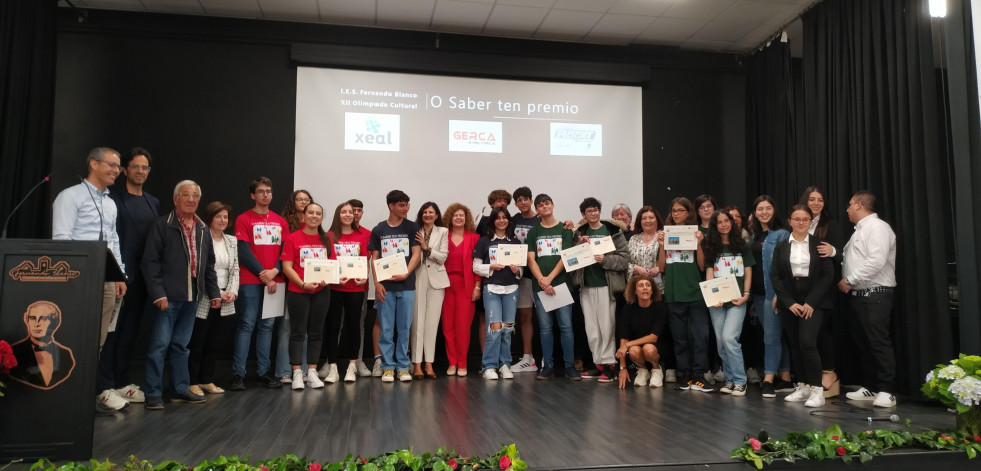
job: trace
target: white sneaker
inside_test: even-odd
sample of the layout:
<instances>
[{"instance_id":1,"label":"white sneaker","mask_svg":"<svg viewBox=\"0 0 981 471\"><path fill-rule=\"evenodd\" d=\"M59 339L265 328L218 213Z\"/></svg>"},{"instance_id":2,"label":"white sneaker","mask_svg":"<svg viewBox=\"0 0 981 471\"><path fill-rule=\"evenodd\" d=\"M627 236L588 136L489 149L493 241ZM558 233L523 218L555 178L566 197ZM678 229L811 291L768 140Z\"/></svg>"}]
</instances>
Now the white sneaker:
<instances>
[{"instance_id":1,"label":"white sneaker","mask_svg":"<svg viewBox=\"0 0 981 471\"><path fill-rule=\"evenodd\" d=\"M664 385L663 368L651 369L651 375L649 385L652 388L658 388Z\"/></svg>"},{"instance_id":2,"label":"white sneaker","mask_svg":"<svg viewBox=\"0 0 981 471\"><path fill-rule=\"evenodd\" d=\"M675 369L666 369L664 373L664 382L670 383L674 383L677 382L676 372Z\"/></svg>"},{"instance_id":3,"label":"white sneaker","mask_svg":"<svg viewBox=\"0 0 981 471\"><path fill-rule=\"evenodd\" d=\"M747 368L746 373L748 383L753 384L758 384L762 382L762 378L760 377L758 372L756 368Z\"/></svg>"},{"instance_id":4,"label":"white sneaker","mask_svg":"<svg viewBox=\"0 0 981 471\"><path fill-rule=\"evenodd\" d=\"M716 382L720 382L720 383L725 381L725 375L722 368L721 368L714 374L714 378Z\"/></svg>"},{"instance_id":5,"label":"white sneaker","mask_svg":"<svg viewBox=\"0 0 981 471\"><path fill-rule=\"evenodd\" d=\"M371 371L371 376L374 377L379 377L383 376L382 365L380 357L379 359L374 360L374 364L373 367Z\"/></svg>"},{"instance_id":6,"label":"white sneaker","mask_svg":"<svg viewBox=\"0 0 981 471\"><path fill-rule=\"evenodd\" d=\"M823 386L813 386L809 388L809 396L804 405L811 408L820 407L825 406L824 390Z\"/></svg>"},{"instance_id":7,"label":"white sneaker","mask_svg":"<svg viewBox=\"0 0 981 471\"><path fill-rule=\"evenodd\" d=\"M785 397L785 402L802 402L807 401L810 396L812 392L811 387L803 383L798 383L795 389L792 393Z\"/></svg>"},{"instance_id":8,"label":"white sneaker","mask_svg":"<svg viewBox=\"0 0 981 471\"><path fill-rule=\"evenodd\" d=\"M400 370L398 373L398 378L400 382L408 382L412 381L412 377L410 373L406 370Z\"/></svg>"},{"instance_id":9,"label":"white sneaker","mask_svg":"<svg viewBox=\"0 0 981 471\"><path fill-rule=\"evenodd\" d=\"M309 368L307 372L307 382L309 383L310 387L316 389L324 387L324 382L319 378L317 370L313 368ZM336 368L335 366L334 371L336 377Z\"/></svg>"},{"instance_id":10,"label":"white sneaker","mask_svg":"<svg viewBox=\"0 0 981 471\"><path fill-rule=\"evenodd\" d=\"M328 373L324 379L325 382L333 384L339 380L339 375L337 365L336 363L329 364L329 369Z\"/></svg>"},{"instance_id":11,"label":"white sneaker","mask_svg":"<svg viewBox=\"0 0 981 471\"><path fill-rule=\"evenodd\" d=\"M372 370L368 369L363 360L359 360L356 362L357 374L362 377L367 377L372 376Z\"/></svg>"},{"instance_id":12,"label":"white sneaker","mask_svg":"<svg viewBox=\"0 0 981 471\"><path fill-rule=\"evenodd\" d=\"M394 370L384 370L383 374L381 376L381 381L387 383L393 383L395 379L395 375Z\"/></svg>"},{"instance_id":13,"label":"white sneaker","mask_svg":"<svg viewBox=\"0 0 981 471\"><path fill-rule=\"evenodd\" d=\"M895 396L887 392L881 391L876 395L872 406L879 407L895 407L897 403Z\"/></svg>"},{"instance_id":14,"label":"white sneaker","mask_svg":"<svg viewBox=\"0 0 981 471\"><path fill-rule=\"evenodd\" d=\"M639 368L636 376L634 380L634 387L643 387L648 385L651 378L651 372L645 368Z\"/></svg>"},{"instance_id":15,"label":"white sneaker","mask_svg":"<svg viewBox=\"0 0 981 471\"><path fill-rule=\"evenodd\" d=\"M291 384L292 380L292 378L291 374L285 374L280 377L280 382L283 384Z\"/></svg>"},{"instance_id":16,"label":"white sneaker","mask_svg":"<svg viewBox=\"0 0 981 471\"><path fill-rule=\"evenodd\" d=\"M303 390L305 386L304 385L304 375L301 369L297 369L292 372L291 388L294 390Z\"/></svg>"},{"instance_id":17,"label":"white sneaker","mask_svg":"<svg viewBox=\"0 0 981 471\"><path fill-rule=\"evenodd\" d=\"M737 397L741 397L746 395L747 389L747 385L745 384L734 385L731 391L731 395Z\"/></svg>"},{"instance_id":18,"label":"white sneaker","mask_svg":"<svg viewBox=\"0 0 981 471\"><path fill-rule=\"evenodd\" d=\"M466 377L468 372L466 368L458 368L456 373L458 377Z\"/></svg>"},{"instance_id":19,"label":"white sneaker","mask_svg":"<svg viewBox=\"0 0 981 471\"><path fill-rule=\"evenodd\" d=\"M487 369L483 372L483 376L485 379L492 380L498 380L499 378L498 374L497 373L494 369Z\"/></svg>"},{"instance_id":20,"label":"white sneaker","mask_svg":"<svg viewBox=\"0 0 981 471\"><path fill-rule=\"evenodd\" d=\"M520 372L537 372L538 370L537 365L533 356L528 354L526 354L515 364L510 367L510 370L515 373Z\"/></svg>"},{"instance_id":21,"label":"white sneaker","mask_svg":"<svg viewBox=\"0 0 981 471\"><path fill-rule=\"evenodd\" d=\"M850 400L861 401L874 401L876 398L876 394L870 391L863 387L862 386L859 390L846 393L846 397Z\"/></svg>"},{"instance_id":22,"label":"white sneaker","mask_svg":"<svg viewBox=\"0 0 981 471\"><path fill-rule=\"evenodd\" d=\"M103 391L97 397L97 402L110 409L117 411L122 409L129 405L129 402L121 396L117 395L113 389L108 389Z\"/></svg>"},{"instance_id":23,"label":"white sneaker","mask_svg":"<svg viewBox=\"0 0 981 471\"><path fill-rule=\"evenodd\" d=\"M356 365L352 363L348 367L344 379L345 382L355 382L358 374L358 369Z\"/></svg>"},{"instance_id":24,"label":"white sneaker","mask_svg":"<svg viewBox=\"0 0 981 471\"><path fill-rule=\"evenodd\" d=\"M140 387L134 384L130 384L122 388L115 389L113 392L128 402L141 403L145 402L145 396Z\"/></svg>"},{"instance_id":25,"label":"white sneaker","mask_svg":"<svg viewBox=\"0 0 981 471\"><path fill-rule=\"evenodd\" d=\"M499 368L499 373L501 378L504 379L513 379L514 377L510 368L507 364L505 364Z\"/></svg>"}]
</instances>

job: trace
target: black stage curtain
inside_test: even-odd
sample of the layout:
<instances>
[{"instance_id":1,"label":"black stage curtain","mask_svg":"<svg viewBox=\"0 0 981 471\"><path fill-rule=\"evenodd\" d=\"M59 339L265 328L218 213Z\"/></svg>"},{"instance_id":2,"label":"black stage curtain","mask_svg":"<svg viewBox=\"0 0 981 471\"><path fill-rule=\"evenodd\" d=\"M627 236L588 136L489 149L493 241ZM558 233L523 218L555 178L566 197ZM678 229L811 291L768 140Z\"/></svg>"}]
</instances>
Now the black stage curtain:
<instances>
[{"instance_id":1,"label":"black stage curtain","mask_svg":"<svg viewBox=\"0 0 981 471\"><path fill-rule=\"evenodd\" d=\"M825 0L803 16L804 30L803 74L804 88L805 149L810 181L828 191L833 216L849 227L843 211L852 193L865 188L876 193L878 215L893 226L898 238L896 303L893 313L893 333L901 392L916 393L928 369L951 358L953 338L947 304L947 278L945 264L944 209L947 202L935 76L930 21L926 0Z\"/></svg>"},{"instance_id":2,"label":"black stage curtain","mask_svg":"<svg viewBox=\"0 0 981 471\"><path fill-rule=\"evenodd\" d=\"M981 223L981 127L978 96L978 89L971 7L971 2L967 0L948 0L948 14L946 19L935 20L943 29L949 112L949 126L952 146L950 156L951 166L954 170L954 225L957 271L957 282L959 288L959 339L960 351L972 354L981 354L981 291L977 289L981 275L978 257L981 252L981 241L976 237Z\"/></svg>"},{"instance_id":3,"label":"black stage curtain","mask_svg":"<svg viewBox=\"0 0 981 471\"><path fill-rule=\"evenodd\" d=\"M0 219L6 220L11 211L30 189L50 171L53 125L55 54L56 50L57 0L5 0L0 3ZM47 188L42 188L27 200L10 222L7 237L41 237L45 226L43 205L48 199Z\"/></svg>"},{"instance_id":4,"label":"black stage curtain","mask_svg":"<svg viewBox=\"0 0 981 471\"><path fill-rule=\"evenodd\" d=\"M795 117L794 85L791 69L791 57L789 44L781 41L775 41L748 59L746 106L747 150L747 189L749 201L761 194L769 194L776 200L778 217L784 217L784 213L796 202L800 190L809 185L809 176L806 162L798 162Z\"/></svg>"}]
</instances>

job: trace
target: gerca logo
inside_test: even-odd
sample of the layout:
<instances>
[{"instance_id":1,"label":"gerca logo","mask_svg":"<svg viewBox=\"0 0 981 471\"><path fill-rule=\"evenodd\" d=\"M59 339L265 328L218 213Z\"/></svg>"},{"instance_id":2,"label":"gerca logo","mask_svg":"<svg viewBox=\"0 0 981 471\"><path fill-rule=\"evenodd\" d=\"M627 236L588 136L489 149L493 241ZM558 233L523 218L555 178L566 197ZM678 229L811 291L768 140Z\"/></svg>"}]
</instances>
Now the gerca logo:
<instances>
[{"instance_id":1,"label":"gerca logo","mask_svg":"<svg viewBox=\"0 0 981 471\"><path fill-rule=\"evenodd\" d=\"M400 150L400 115L356 113L347 112L345 116L345 149L356 150L390 151L395 152Z\"/></svg>"},{"instance_id":2,"label":"gerca logo","mask_svg":"<svg viewBox=\"0 0 981 471\"><path fill-rule=\"evenodd\" d=\"M503 151L502 122L471 121L449 120L449 135L448 150L452 152L466 152L499 153Z\"/></svg>"}]
</instances>

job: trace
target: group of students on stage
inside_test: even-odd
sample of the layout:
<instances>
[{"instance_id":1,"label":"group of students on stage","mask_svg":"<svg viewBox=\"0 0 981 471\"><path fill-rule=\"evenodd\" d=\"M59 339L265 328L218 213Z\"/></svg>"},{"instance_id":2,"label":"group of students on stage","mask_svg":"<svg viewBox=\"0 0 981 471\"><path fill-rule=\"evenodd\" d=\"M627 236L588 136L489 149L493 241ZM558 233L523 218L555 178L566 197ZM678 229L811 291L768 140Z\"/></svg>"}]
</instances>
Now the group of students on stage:
<instances>
[{"instance_id":1,"label":"group of students on stage","mask_svg":"<svg viewBox=\"0 0 981 471\"><path fill-rule=\"evenodd\" d=\"M360 224L364 205L355 198L327 208L304 189L292 192L281 217L271 210L273 182L262 176L249 185L255 206L235 217L234 237L226 233L232 208L218 201L206 205L200 220L196 213L202 190L192 181L181 181L174 190L175 212L158 220L161 228L181 222L188 267L203 271L159 270L167 240L151 236L141 262L128 261L130 279L140 279L139 269L155 271L143 276L151 294L164 293L151 302L165 314L175 310L170 294L154 282L194 288L193 333L178 312L155 320L147 369L147 408L162 409L160 385L165 353L174 368L175 399L180 402L204 402L204 395L225 392L214 383L222 319L237 312L230 389L242 390L254 333L259 384L278 389L284 382L296 390L373 375L389 382L438 377L434 369L437 329L442 325L449 376L467 376L472 319L479 312L480 375L489 380L513 378L515 372L535 372L540 380L559 373L575 381L585 378L656 388L675 381L676 389L712 392L714 380L724 380L719 392L742 397L757 371L744 361L741 335L749 306L763 328L761 395L772 399L779 390L794 391L786 398L815 408L839 392L830 324L835 317L834 284L860 302L891 291L896 282L867 283L855 255L843 279L841 233L825 208L823 192L810 186L789 213L779 213L773 199L765 194L755 199L747 219L736 206L721 208L709 195L671 200L667 222L653 206L643 206L634 218L626 204L615 205L611 219L602 218L602 203L588 196L579 204L580 223L556 218L553 199L522 186L513 192L494 190L489 194L490 213L476 221L469 208L455 202L443 213L435 202L422 203L413 222L409 219L410 197L398 189L387 193L388 217L369 230ZM105 198L108 184L123 170L129 186L120 191L144 195L138 200L119 200L126 214L147 198L140 188L149 171L149 152L137 148L122 164L116 151L99 147L89 155L89 189ZM376 271L330 284L304 276L309 262L340 257L404 258L405 270L380 280ZM98 402L115 410L120 401L142 402L144 393L132 384L112 389L113 353L104 349L100 358L109 373ZM734 275L742 296L707 306L699 283ZM695 250L673 250L665 242L665 225L697 226ZM284 320L279 323L275 365L271 348L277 317L264 314L263 301L286 284ZM879 395L862 388L848 397L887 406L896 404L887 372L878 376ZM362 362L368 288L373 286L376 320L372 327L373 369ZM594 243L610 244L580 268L563 259L563 250ZM849 219L857 224L874 211L874 195L859 191L848 205ZM532 356L533 307L542 351L540 364ZM584 348L574 345L577 334L584 335L594 367L583 367ZM518 327L523 355L513 363L511 336ZM894 234L891 255L870 254L894 272ZM878 370L894 369L887 358L874 351ZM557 330L562 354L561 363L553 359ZM107 286L106 306L118 309ZM195 243L195 230L211 234ZM799 382L791 384L791 363ZM80 227L81 219L61 225ZM508 212L512 199L518 211Z\"/></svg>"}]
</instances>

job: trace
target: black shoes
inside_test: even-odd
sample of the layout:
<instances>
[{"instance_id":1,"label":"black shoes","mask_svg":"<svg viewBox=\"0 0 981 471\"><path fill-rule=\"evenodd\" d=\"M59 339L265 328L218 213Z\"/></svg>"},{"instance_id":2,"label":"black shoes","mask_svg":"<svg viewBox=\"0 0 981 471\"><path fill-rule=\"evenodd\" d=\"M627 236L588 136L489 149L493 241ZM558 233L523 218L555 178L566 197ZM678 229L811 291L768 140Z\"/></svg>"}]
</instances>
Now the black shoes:
<instances>
[{"instance_id":1,"label":"black shoes","mask_svg":"<svg viewBox=\"0 0 981 471\"><path fill-rule=\"evenodd\" d=\"M206 402L206 398L202 395L196 394L188 390L183 392L177 393L171 397L171 402L176 403L183 403L198 404Z\"/></svg>"},{"instance_id":2,"label":"black shoes","mask_svg":"<svg viewBox=\"0 0 981 471\"><path fill-rule=\"evenodd\" d=\"M232 391L242 391L246 389L243 381L243 377L240 375L233 375L230 383L228 389Z\"/></svg>"},{"instance_id":3,"label":"black shoes","mask_svg":"<svg viewBox=\"0 0 981 471\"><path fill-rule=\"evenodd\" d=\"M258 378L258 383L272 389L278 388L282 387L282 383L279 378L268 372L266 374L262 375Z\"/></svg>"}]
</instances>

